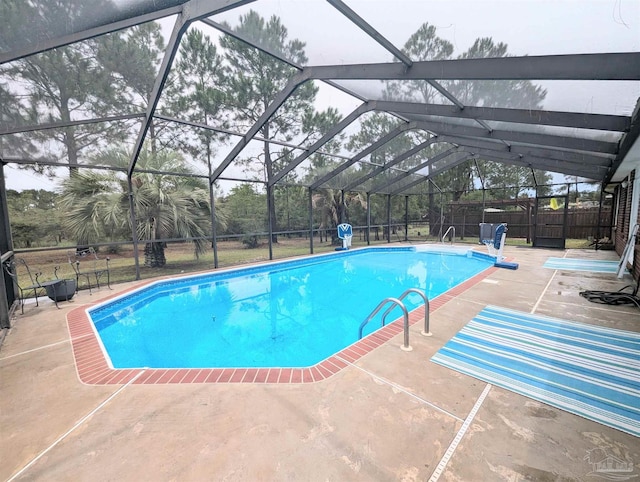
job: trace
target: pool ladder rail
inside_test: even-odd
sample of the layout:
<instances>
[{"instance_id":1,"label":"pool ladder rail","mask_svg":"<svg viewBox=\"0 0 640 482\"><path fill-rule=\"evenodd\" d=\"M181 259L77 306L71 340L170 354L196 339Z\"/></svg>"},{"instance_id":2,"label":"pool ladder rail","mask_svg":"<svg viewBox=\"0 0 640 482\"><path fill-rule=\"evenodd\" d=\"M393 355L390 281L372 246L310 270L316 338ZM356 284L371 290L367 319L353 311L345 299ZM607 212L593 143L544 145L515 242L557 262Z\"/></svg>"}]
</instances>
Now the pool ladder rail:
<instances>
[{"instance_id":1,"label":"pool ladder rail","mask_svg":"<svg viewBox=\"0 0 640 482\"><path fill-rule=\"evenodd\" d=\"M387 315L397 306L402 310L403 314L404 339L403 344L400 348L405 351L413 350L409 343L409 318L408 311L402 300L411 293L419 294L424 299L424 329L420 332L424 336L431 336L432 334L429 330L429 301L426 295L420 290L416 288L409 288L397 298L391 297L386 298L380 302L377 306L361 324L359 328L359 339L362 339L363 328L372 320L383 307L390 303L391 304L382 316L381 327L385 326Z\"/></svg>"},{"instance_id":2,"label":"pool ladder rail","mask_svg":"<svg viewBox=\"0 0 640 482\"><path fill-rule=\"evenodd\" d=\"M451 225L452 226L449 226L445 233L442 237L441 239L441 243L444 244L444 241L448 234L452 231L452 237L450 243L452 246L455 240L455 226Z\"/></svg>"}]
</instances>

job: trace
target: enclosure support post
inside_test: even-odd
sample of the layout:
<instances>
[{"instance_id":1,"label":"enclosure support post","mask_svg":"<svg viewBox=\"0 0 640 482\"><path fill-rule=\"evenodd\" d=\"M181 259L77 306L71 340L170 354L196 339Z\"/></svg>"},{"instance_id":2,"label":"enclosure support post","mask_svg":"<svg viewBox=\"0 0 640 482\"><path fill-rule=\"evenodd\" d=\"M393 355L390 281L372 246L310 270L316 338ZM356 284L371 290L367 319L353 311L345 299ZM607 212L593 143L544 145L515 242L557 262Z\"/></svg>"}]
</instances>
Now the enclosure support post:
<instances>
[{"instance_id":1,"label":"enclosure support post","mask_svg":"<svg viewBox=\"0 0 640 482\"><path fill-rule=\"evenodd\" d=\"M598 250L598 242L600 239L600 230L604 197L605 186L604 183L601 183L600 188L600 194L598 214L598 220L596 226L595 241L594 245L596 250Z\"/></svg>"},{"instance_id":2,"label":"enclosure support post","mask_svg":"<svg viewBox=\"0 0 640 482\"><path fill-rule=\"evenodd\" d=\"M128 194L130 210L130 219L132 230L132 236L134 251L135 276L135 280L140 280L139 250L137 230L137 226L135 216L135 208L133 188L132 181L132 175L130 172L127 177L128 185Z\"/></svg>"},{"instance_id":3,"label":"enclosure support post","mask_svg":"<svg viewBox=\"0 0 640 482\"><path fill-rule=\"evenodd\" d=\"M218 269L218 261L217 238L216 214L214 187L213 183L209 182L209 189L211 212L212 234L212 245L214 257L214 268ZM211 170L209 168L209 173Z\"/></svg>"},{"instance_id":4,"label":"enclosure support post","mask_svg":"<svg viewBox=\"0 0 640 482\"><path fill-rule=\"evenodd\" d=\"M444 220L443 207L443 193L444 192L440 191L440 219L439 232L438 239L442 239L443 231Z\"/></svg>"},{"instance_id":5,"label":"enclosure support post","mask_svg":"<svg viewBox=\"0 0 640 482\"><path fill-rule=\"evenodd\" d=\"M309 191L309 225L310 247L310 254L314 254L314 248L313 235L314 237L313 228L313 202L312 189L310 186Z\"/></svg>"},{"instance_id":6,"label":"enclosure support post","mask_svg":"<svg viewBox=\"0 0 640 482\"><path fill-rule=\"evenodd\" d=\"M450 207L450 215L451 219L450 221L451 225L453 225L455 230L454 212L454 207L452 204ZM453 234L453 242L455 242L455 231ZM443 228L444 230L444 225Z\"/></svg>"},{"instance_id":7,"label":"enclosure support post","mask_svg":"<svg viewBox=\"0 0 640 482\"><path fill-rule=\"evenodd\" d=\"M391 196L389 193L387 196L387 240L389 244L391 241Z\"/></svg>"},{"instance_id":8,"label":"enclosure support post","mask_svg":"<svg viewBox=\"0 0 640 482\"><path fill-rule=\"evenodd\" d=\"M464 235L466 227L466 208L463 208L462 211L462 224L460 232L460 240L463 241L464 241Z\"/></svg>"},{"instance_id":9,"label":"enclosure support post","mask_svg":"<svg viewBox=\"0 0 640 482\"><path fill-rule=\"evenodd\" d=\"M527 244L530 244L532 239L532 222L531 203L527 202L526 206L527 220L527 241L526 239ZM537 194L537 187L536 189L536 196Z\"/></svg>"},{"instance_id":10,"label":"enclosure support post","mask_svg":"<svg viewBox=\"0 0 640 482\"><path fill-rule=\"evenodd\" d=\"M481 222L484 223L485 221L485 186L483 177L478 164L477 159L474 159L475 166L481 183L482 191L482 207Z\"/></svg>"},{"instance_id":11,"label":"enclosure support post","mask_svg":"<svg viewBox=\"0 0 640 482\"><path fill-rule=\"evenodd\" d=\"M428 231L428 236L433 236L433 227L435 218L434 207L435 202L434 197L435 194L433 188L433 183L428 179L428 215L427 219L429 228Z\"/></svg>"},{"instance_id":12,"label":"enclosure support post","mask_svg":"<svg viewBox=\"0 0 640 482\"><path fill-rule=\"evenodd\" d=\"M367 199L367 227L366 236L367 244L369 247L370 243L371 221L371 212L370 197L370 193L368 192L366 193Z\"/></svg>"},{"instance_id":13,"label":"enclosure support post","mask_svg":"<svg viewBox=\"0 0 640 482\"><path fill-rule=\"evenodd\" d=\"M567 234L567 226L568 216L570 197L570 189L571 185L567 182L567 194L566 194L564 210L563 217L562 236L563 240L563 248L564 246L564 242L566 242Z\"/></svg>"},{"instance_id":14,"label":"enclosure support post","mask_svg":"<svg viewBox=\"0 0 640 482\"><path fill-rule=\"evenodd\" d=\"M268 242L269 252L269 260L273 260L273 237L272 202L273 202L272 198L273 186L268 184L266 185L267 195L268 222L268 234L269 238Z\"/></svg>"},{"instance_id":15,"label":"enclosure support post","mask_svg":"<svg viewBox=\"0 0 640 482\"><path fill-rule=\"evenodd\" d=\"M1 203L0 212L0 252L3 256L3 262L5 256L10 256L13 249L10 227L10 223L5 182L4 169L5 164L3 161L0 165L0 199ZM11 278L5 272L2 268L0 279L0 329L7 329L11 327L9 314L11 306L15 299L15 287Z\"/></svg>"},{"instance_id":16,"label":"enclosure support post","mask_svg":"<svg viewBox=\"0 0 640 482\"><path fill-rule=\"evenodd\" d=\"M408 211L409 197L407 194L405 197L405 237L404 241L407 242L408 240L408 224L409 226L408 219Z\"/></svg>"}]
</instances>

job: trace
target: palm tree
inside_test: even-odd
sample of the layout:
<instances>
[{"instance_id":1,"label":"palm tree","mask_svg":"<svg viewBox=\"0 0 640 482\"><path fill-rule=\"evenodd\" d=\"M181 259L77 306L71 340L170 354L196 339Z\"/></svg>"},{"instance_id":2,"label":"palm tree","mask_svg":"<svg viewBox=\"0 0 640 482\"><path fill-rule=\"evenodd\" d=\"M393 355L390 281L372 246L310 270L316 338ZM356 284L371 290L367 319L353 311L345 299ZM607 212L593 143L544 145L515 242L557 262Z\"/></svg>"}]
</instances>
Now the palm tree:
<instances>
[{"instance_id":1,"label":"palm tree","mask_svg":"<svg viewBox=\"0 0 640 482\"><path fill-rule=\"evenodd\" d=\"M312 195L312 206L321 210L321 218L320 229L328 229L337 230L338 224L349 221L348 210L348 205L355 203L366 209L367 205L366 197L359 192L345 193L343 204L341 190L326 188ZM331 243L338 244L337 236Z\"/></svg>"},{"instance_id":2,"label":"palm tree","mask_svg":"<svg viewBox=\"0 0 640 482\"><path fill-rule=\"evenodd\" d=\"M207 238L210 234L210 212L208 187L206 181L192 176L193 172L177 153L163 150L152 155L146 150L141 152L137 165L139 170L154 171L160 173L138 172L132 175L133 197L138 239L145 240L145 267L160 267L166 264L163 239L186 238L193 243L196 258L205 252L208 245ZM122 172L112 171L80 170L62 182L61 204L66 210L65 226L74 237L92 242L108 239L122 239L131 236L131 221L127 178ZM95 165L107 165L126 169L131 155L121 149L113 149L97 155L91 162ZM224 220L219 215L216 220L224 228ZM169 175L168 172L185 175Z\"/></svg>"}]
</instances>

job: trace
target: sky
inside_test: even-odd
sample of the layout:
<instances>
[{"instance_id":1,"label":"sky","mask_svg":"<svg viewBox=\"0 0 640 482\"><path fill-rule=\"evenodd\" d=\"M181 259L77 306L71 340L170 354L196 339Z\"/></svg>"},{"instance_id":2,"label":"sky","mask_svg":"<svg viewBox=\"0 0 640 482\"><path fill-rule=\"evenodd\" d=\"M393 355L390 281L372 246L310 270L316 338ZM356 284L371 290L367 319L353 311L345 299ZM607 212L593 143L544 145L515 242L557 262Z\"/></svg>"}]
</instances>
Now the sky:
<instances>
[{"instance_id":1,"label":"sky","mask_svg":"<svg viewBox=\"0 0 640 482\"><path fill-rule=\"evenodd\" d=\"M510 55L541 55L640 51L640 0L456 0L346 0L349 6L396 46L400 49L412 33L426 22L436 27L438 36L454 44L454 57L464 52L480 37L492 37L494 41L508 44ZM306 51L310 65L386 62L392 60L390 54L324 1L279 0L271 2L256 2L213 18L235 23L240 13L255 9L264 16L277 15L289 29L289 38L298 38L306 42ZM631 87L622 82L567 82L555 81L542 83L548 90L545 108L552 110L586 111L630 115L640 92L640 82Z\"/></svg>"},{"instance_id":2,"label":"sky","mask_svg":"<svg viewBox=\"0 0 640 482\"><path fill-rule=\"evenodd\" d=\"M400 49L411 34L426 22L436 27L438 35L454 45L454 57L465 51L479 37L492 37L495 41L508 43L510 55L537 55L640 51L640 0L380 0L345 0L348 5ZM288 29L290 38L297 38L305 42L309 65L385 62L390 61L391 55L339 13L327 2L320 0L260 0L212 18L216 21L226 21L235 25L240 14L255 8L263 17L279 16ZM630 115L640 95L640 82L582 82L548 81L539 83L548 90L544 108L550 110L563 110ZM51 188L52 182L8 166L4 168L8 189ZM358 105L358 101L331 87L322 87L317 102L317 108L336 107L345 115ZM374 96L379 89L378 82L356 82L351 85L360 92ZM168 36L172 30L173 18L162 21L163 31ZM214 33L207 27L203 27L210 34Z\"/></svg>"}]
</instances>

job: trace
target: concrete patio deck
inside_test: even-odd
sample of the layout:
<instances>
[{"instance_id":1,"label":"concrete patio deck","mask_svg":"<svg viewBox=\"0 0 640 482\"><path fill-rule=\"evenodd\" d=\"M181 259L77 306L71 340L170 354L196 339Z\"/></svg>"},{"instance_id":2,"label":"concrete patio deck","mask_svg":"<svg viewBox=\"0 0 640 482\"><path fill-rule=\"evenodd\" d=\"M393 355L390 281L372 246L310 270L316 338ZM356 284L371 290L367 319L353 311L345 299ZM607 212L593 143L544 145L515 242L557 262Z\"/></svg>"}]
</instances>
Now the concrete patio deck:
<instances>
[{"instance_id":1,"label":"concrete patio deck","mask_svg":"<svg viewBox=\"0 0 640 482\"><path fill-rule=\"evenodd\" d=\"M487 304L632 331L640 332L640 309L592 304L578 295L582 289L614 291L631 282L630 276L618 281L612 274L555 271L541 267L550 255L615 260L613 251L559 250L506 247L505 254L520 264L517 271L499 269L445 303L431 309L431 337L420 337L421 323L411 326L411 352L401 351L402 333L320 382L283 384L261 383L85 385L78 379L65 314L84 304L92 303L134 284L118 285L114 291L80 292L70 303L27 305L23 316L18 312L0 350L0 480L237 481L410 481L439 480L447 481L524 480L604 480L594 468L595 457L610 456L634 465L628 477L640 477L640 439L431 363L428 359Z\"/></svg>"}]
</instances>

